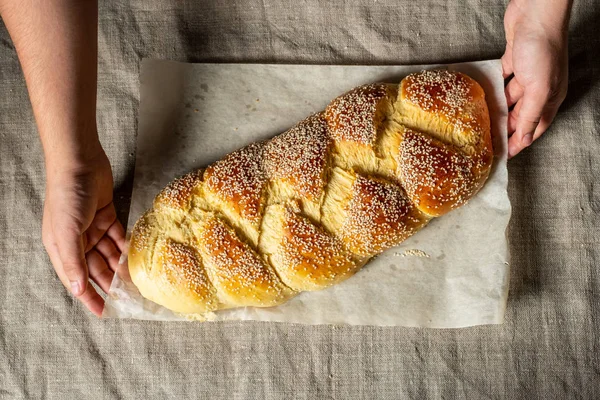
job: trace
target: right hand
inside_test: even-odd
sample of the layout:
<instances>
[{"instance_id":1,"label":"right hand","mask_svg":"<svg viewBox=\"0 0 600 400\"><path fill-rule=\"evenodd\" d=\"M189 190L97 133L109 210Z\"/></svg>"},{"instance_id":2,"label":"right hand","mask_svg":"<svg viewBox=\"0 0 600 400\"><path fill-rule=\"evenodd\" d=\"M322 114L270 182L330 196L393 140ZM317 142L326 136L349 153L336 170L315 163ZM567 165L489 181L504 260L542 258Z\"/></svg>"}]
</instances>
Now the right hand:
<instances>
[{"instance_id":1,"label":"right hand","mask_svg":"<svg viewBox=\"0 0 600 400\"><path fill-rule=\"evenodd\" d=\"M515 107L510 111L508 121L508 132L509 136L508 147L509 158L514 156L537 139L546 131L556 115L559 107L566 97L568 80L568 54L567 47L568 7L553 9L552 5L534 1L512 0L508 5L504 20L507 43L505 53L502 58L503 75L506 79L513 74L505 89L507 105Z\"/></svg>"},{"instance_id":2,"label":"right hand","mask_svg":"<svg viewBox=\"0 0 600 400\"><path fill-rule=\"evenodd\" d=\"M95 315L101 316L104 306L104 300L89 283L90 278L107 294L125 244L125 232L117 218L113 200L113 183L110 163L99 144L91 156L85 157L85 161L71 162L59 161L48 170L42 232L43 243L58 276L65 287L69 290Z\"/></svg>"}]
</instances>

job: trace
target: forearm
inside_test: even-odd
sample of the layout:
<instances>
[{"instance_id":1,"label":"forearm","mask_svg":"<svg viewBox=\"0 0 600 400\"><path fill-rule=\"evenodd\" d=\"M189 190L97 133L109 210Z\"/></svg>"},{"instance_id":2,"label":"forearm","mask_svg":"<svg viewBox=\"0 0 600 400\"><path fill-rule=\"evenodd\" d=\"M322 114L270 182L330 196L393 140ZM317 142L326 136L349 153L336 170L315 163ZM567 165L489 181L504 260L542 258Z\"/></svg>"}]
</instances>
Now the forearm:
<instances>
[{"instance_id":1,"label":"forearm","mask_svg":"<svg viewBox=\"0 0 600 400\"><path fill-rule=\"evenodd\" d=\"M33 1L0 0L0 13L15 45L25 77L34 113L44 150L47 172L50 176L62 169L75 167L97 152L99 145L96 128L97 37L97 2L82 0L55 0Z\"/></svg>"}]
</instances>

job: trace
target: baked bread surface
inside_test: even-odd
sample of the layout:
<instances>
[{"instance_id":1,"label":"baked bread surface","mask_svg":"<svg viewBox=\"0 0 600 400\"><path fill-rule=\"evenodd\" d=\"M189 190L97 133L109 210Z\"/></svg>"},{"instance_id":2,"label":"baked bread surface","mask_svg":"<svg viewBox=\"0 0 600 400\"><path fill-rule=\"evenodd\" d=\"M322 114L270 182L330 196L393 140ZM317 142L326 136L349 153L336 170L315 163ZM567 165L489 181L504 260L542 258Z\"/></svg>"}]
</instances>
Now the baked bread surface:
<instances>
[{"instance_id":1,"label":"baked bread surface","mask_svg":"<svg viewBox=\"0 0 600 400\"><path fill-rule=\"evenodd\" d=\"M313 114L287 131L267 141L254 143L232 153L204 169L191 172L173 181L156 196L152 207L136 223L131 236L128 261L131 278L144 297L178 313L200 315L221 309L249 306L268 307L281 304L301 292L324 289L350 277L375 255L402 242L432 219L464 204L481 188L488 176L493 159L489 115L483 90L478 83L465 74L443 70L432 70L408 75L399 85L383 83L360 86L334 99L323 112Z\"/></svg>"}]
</instances>

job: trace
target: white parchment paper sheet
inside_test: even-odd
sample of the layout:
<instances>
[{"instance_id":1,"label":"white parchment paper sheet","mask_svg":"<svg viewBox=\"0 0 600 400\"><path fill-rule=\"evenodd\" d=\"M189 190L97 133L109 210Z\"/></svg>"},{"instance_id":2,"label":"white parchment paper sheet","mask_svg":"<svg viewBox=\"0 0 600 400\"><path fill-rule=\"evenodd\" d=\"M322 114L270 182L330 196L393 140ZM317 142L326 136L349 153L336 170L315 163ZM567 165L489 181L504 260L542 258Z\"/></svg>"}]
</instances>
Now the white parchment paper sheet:
<instances>
[{"instance_id":1,"label":"white parchment paper sheet","mask_svg":"<svg viewBox=\"0 0 600 400\"><path fill-rule=\"evenodd\" d=\"M310 324L350 324L391 326L454 327L502 323L505 311L509 273L508 245L505 233L511 212L507 191L506 123L507 115L500 60L444 65L402 66L322 66L231 64L189 64L157 60L142 60L139 125L134 183L128 227L128 233L140 215L151 206L154 196L175 177L218 160L226 154L254 141L272 137L286 130L312 113L323 109L333 98L358 85L374 82L398 82L407 74L424 69L445 68L465 72L484 86L490 111L496 158L490 177L483 189L465 206L437 219L399 246L380 255L349 280L323 291L302 293L283 305L271 308L245 308L216 312L215 320L251 320L292 322ZM171 320L186 319L143 298L130 281L125 263L114 279L103 316L108 317ZM406 250L423 251L429 257L406 255Z\"/></svg>"}]
</instances>

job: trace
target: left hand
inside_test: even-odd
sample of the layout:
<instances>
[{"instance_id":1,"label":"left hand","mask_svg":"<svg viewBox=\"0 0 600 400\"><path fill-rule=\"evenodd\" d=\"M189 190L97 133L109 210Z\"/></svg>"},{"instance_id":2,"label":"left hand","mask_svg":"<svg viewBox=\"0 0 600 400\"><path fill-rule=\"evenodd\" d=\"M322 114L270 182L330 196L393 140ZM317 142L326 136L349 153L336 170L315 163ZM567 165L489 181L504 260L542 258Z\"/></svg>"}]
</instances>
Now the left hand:
<instances>
[{"instance_id":1,"label":"left hand","mask_svg":"<svg viewBox=\"0 0 600 400\"><path fill-rule=\"evenodd\" d=\"M508 150L509 158L514 156L528 146L548 129L567 93L568 75L567 36L566 28L559 11L547 5L545 10L539 1L513 0L509 3L504 20L507 44L502 60L504 78L514 75L507 84L505 91L508 106L515 108L509 113L508 124Z\"/></svg>"}]
</instances>

